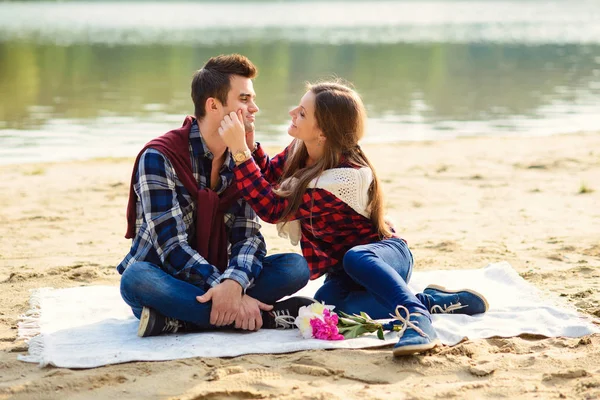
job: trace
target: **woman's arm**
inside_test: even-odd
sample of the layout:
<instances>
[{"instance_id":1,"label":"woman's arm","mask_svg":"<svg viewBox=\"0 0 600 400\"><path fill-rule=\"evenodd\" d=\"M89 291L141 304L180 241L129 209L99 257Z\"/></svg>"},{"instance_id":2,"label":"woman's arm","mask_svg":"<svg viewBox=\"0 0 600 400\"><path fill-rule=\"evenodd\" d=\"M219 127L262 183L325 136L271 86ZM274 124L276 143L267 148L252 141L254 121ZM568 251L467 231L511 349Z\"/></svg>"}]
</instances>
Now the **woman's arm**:
<instances>
[{"instance_id":1,"label":"woman's arm","mask_svg":"<svg viewBox=\"0 0 600 400\"><path fill-rule=\"evenodd\" d=\"M253 159L249 159L234 168L235 179L237 186L245 200L247 201L262 220L269 223L276 223L280 221L284 211L287 207L290 199L279 196L273 192L273 186L262 175L257 165ZM296 214L292 216L291 220L297 219L321 217L325 215L339 212L345 207L345 203L341 201L334 195L328 191L323 189L312 189L308 188L302 197L302 201Z\"/></svg>"},{"instance_id":2,"label":"woman's arm","mask_svg":"<svg viewBox=\"0 0 600 400\"><path fill-rule=\"evenodd\" d=\"M289 146L285 148L282 152L278 154L271 159L269 157L259 143L257 143L257 147L253 154L254 159L264 177L269 183L274 184L278 182L282 174L289 151Z\"/></svg>"}]
</instances>

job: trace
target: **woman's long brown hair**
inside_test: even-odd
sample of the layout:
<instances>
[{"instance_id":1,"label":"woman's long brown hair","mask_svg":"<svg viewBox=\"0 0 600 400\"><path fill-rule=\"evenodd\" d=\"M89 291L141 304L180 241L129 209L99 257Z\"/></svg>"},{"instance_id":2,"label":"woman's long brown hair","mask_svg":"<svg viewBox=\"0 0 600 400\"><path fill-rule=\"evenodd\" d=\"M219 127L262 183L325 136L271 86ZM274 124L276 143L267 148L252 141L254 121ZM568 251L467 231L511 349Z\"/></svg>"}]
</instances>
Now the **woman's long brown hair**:
<instances>
[{"instance_id":1,"label":"woman's long brown hair","mask_svg":"<svg viewBox=\"0 0 600 400\"><path fill-rule=\"evenodd\" d=\"M315 96L315 116L317 125L326 138L324 142L324 156L312 165L307 167L308 152L303 141L296 139L292 142L284 168L277 194L290 200L282 216L281 221L292 220L302 202L302 198L310 182L321 175L325 170L337 167L342 156L353 165L370 168L373 174L373 181L370 186L368 209L372 223L382 238L391 237L391 232L384 220L384 198L379 180L371 163L361 149L357 142L364 136L366 112L360 96L351 88L339 82L321 82L313 85L309 84L308 88Z\"/></svg>"}]
</instances>

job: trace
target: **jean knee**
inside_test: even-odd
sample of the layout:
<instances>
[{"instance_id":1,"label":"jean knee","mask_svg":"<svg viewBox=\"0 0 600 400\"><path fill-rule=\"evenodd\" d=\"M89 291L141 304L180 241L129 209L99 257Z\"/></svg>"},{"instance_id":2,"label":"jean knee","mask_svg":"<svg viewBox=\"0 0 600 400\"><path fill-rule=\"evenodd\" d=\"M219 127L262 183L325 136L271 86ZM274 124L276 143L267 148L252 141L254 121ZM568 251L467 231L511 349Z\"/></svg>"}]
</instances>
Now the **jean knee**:
<instances>
[{"instance_id":1,"label":"jean knee","mask_svg":"<svg viewBox=\"0 0 600 400\"><path fill-rule=\"evenodd\" d=\"M366 246L355 246L346 252L343 258L343 267L348 275L353 276L365 266L365 264L363 260L365 256L372 254L372 251Z\"/></svg>"},{"instance_id":2,"label":"jean knee","mask_svg":"<svg viewBox=\"0 0 600 400\"><path fill-rule=\"evenodd\" d=\"M147 276L150 268L157 268L150 264L142 262L138 262L133 264L127 268L126 268L121 277L120 286L120 292L122 297L129 305L136 304L137 294L144 291L148 291L147 287L150 281Z\"/></svg>"},{"instance_id":3,"label":"jean knee","mask_svg":"<svg viewBox=\"0 0 600 400\"><path fill-rule=\"evenodd\" d=\"M137 277L134 271L130 270L131 267L128 267L123 273L121 277L120 284L120 293L125 302L131 305L134 303L135 291Z\"/></svg>"}]
</instances>

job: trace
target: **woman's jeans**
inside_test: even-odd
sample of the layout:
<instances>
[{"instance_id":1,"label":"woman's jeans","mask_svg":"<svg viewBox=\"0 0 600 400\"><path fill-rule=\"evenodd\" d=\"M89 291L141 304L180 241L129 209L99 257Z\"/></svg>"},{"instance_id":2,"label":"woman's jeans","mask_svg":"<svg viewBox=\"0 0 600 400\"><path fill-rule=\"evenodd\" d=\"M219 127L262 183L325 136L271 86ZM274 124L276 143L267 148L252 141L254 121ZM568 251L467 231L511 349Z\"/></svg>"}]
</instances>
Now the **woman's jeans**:
<instances>
[{"instance_id":1,"label":"woman's jeans","mask_svg":"<svg viewBox=\"0 0 600 400\"><path fill-rule=\"evenodd\" d=\"M382 319L389 318L399 304L406 307L410 313L417 312L431 318L427 309L424 305L425 299L421 299L411 292L407 284L412 274L413 262L412 254L404 241L396 238L391 238L374 243L354 247L347 252L343 259L343 268L338 268L328 274L324 284L316 293L315 298L319 301L329 305L334 305L337 310L350 314L365 312L375 319Z\"/></svg>"},{"instance_id":2,"label":"woman's jeans","mask_svg":"<svg viewBox=\"0 0 600 400\"><path fill-rule=\"evenodd\" d=\"M210 317L212 302L201 303L196 300L196 296L202 296L206 291L190 283L178 279L170 275L155 265L147 262L137 262L128 267L122 274L120 291L123 299L132 309L135 316L139 319L144 306L149 307L166 316L193 323L199 329L210 329L215 327L209 323ZM287 254L278 254L265 257L261 273L246 293L250 296L266 304L273 304L281 298L294 293L304 287L309 279L309 271L305 258L298 254L289 253Z\"/></svg>"}]
</instances>

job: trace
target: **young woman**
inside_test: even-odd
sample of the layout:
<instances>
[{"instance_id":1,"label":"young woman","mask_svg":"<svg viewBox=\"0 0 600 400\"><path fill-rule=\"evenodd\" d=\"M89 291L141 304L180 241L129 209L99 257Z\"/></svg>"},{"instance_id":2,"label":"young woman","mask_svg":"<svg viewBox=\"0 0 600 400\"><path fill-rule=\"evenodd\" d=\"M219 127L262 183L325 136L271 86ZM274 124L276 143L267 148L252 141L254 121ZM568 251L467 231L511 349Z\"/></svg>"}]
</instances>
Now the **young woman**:
<instances>
[{"instance_id":1,"label":"young woman","mask_svg":"<svg viewBox=\"0 0 600 400\"><path fill-rule=\"evenodd\" d=\"M402 335L394 348L394 355L405 355L432 349L439 343L431 322L431 312L458 312L470 315L487 311L487 302L480 294L469 290L451 291L438 286L431 286L416 296L407 287L413 268L413 257L406 243L384 221L382 190L374 169L357 142L363 137L366 114L362 101L355 91L340 83L328 82L309 86L299 105L290 112L292 120L287 132L295 139L284 151L270 160L258 145L253 158L246 143L240 116L233 112L223 120L219 132L236 160L234 171L238 189L263 221L277 224L281 233L286 233L293 242L300 240L303 254L308 262L312 280L327 273L325 282L315 295L316 299L347 313L367 312L372 318L388 318L391 313L402 326Z\"/></svg>"}]
</instances>

